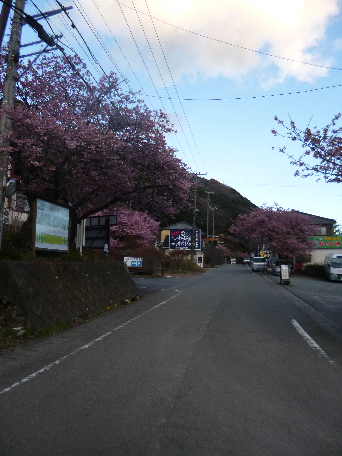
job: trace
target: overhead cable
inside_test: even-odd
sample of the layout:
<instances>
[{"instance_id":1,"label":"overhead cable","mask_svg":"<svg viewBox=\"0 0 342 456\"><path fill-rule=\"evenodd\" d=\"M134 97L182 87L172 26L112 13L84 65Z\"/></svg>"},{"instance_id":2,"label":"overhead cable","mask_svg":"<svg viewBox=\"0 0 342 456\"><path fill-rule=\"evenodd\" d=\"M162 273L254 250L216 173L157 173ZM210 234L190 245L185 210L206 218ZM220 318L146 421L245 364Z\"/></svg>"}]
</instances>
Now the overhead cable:
<instances>
[{"instance_id":1,"label":"overhead cable","mask_svg":"<svg viewBox=\"0 0 342 456\"><path fill-rule=\"evenodd\" d=\"M270 57L279 59L295 63L299 63L305 65L334 70L342 71L342 68L332 67L306 62L301 61L272 54L245 47L243 46L231 43L218 39L201 34L184 28L170 23L153 16L153 20L154 19L164 24L178 29L191 34L213 41L217 42L244 50L252 52ZM132 10L133 8L125 4L115 0L116 2L125 7ZM149 14L139 11L142 14L147 15Z\"/></svg>"},{"instance_id":2,"label":"overhead cable","mask_svg":"<svg viewBox=\"0 0 342 456\"><path fill-rule=\"evenodd\" d=\"M96 28L91 21L84 10L84 9L81 4L78 5L76 0L74 2L74 3L77 9L85 22L90 29L109 59L116 69L118 73L128 86L130 90L132 90L127 79L124 77L123 73L116 62L103 41L96 29Z\"/></svg>"},{"instance_id":3,"label":"overhead cable","mask_svg":"<svg viewBox=\"0 0 342 456\"><path fill-rule=\"evenodd\" d=\"M173 77L162 45L151 14L147 2L147 0L145 0L145 2L151 21L158 41L163 57L169 73L173 86L180 104L191 135L196 148L196 149L201 161L204 168L205 170L205 166L204 164L195 139L189 122L187 117L182 103L179 94ZM189 145L188 146L189 148L196 165L197 166L196 160ZM185 138L187 143L188 143L186 137ZM177 118L178 120L178 116L176 112ZM164 85L166 89L165 82L164 84Z\"/></svg>"},{"instance_id":4,"label":"overhead cable","mask_svg":"<svg viewBox=\"0 0 342 456\"><path fill-rule=\"evenodd\" d=\"M256 99L274 97L280 96L295 95L299 94L312 92L317 91L334 88L342 87L342 83L337 85L329 86L319 88L311 89L300 91L283 93L263 95L247 97L238 97L216 98L182 98L183 101L230 101L235 100ZM155 97L152 95L147 95L150 97ZM172 99L176 99L178 98L174 98Z\"/></svg>"},{"instance_id":5,"label":"overhead cable","mask_svg":"<svg viewBox=\"0 0 342 456\"><path fill-rule=\"evenodd\" d=\"M147 43L157 68L165 89L168 95L170 95L167 88L159 66L156 59L150 43L147 36L144 28L139 16L138 12L135 7L133 0L132 3L135 10L141 27ZM193 157L191 149L189 145L182 125L176 110L170 97L165 97L170 100L170 102L183 134L186 142ZM162 98L159 94L152 78L151 74L146 66L139 49L138 50L140 55L142 59L145 66L147 72L154 87L162 106L164 111L167 112L162 102ZM137 42L132 35L135 43ZM196 164L196 161L194 157L193 158ZM126 22L127 22L126 18L124 15Z\"/></svg>"}]
</instances>

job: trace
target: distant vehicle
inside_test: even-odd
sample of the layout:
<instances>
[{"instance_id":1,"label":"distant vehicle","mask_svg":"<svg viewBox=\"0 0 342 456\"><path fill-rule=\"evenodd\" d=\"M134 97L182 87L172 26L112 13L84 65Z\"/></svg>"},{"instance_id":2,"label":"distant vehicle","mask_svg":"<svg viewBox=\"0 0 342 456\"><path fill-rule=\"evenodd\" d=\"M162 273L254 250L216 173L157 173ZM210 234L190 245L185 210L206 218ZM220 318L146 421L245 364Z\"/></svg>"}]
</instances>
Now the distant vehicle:
<instances>
[{"instance_id":1,"label":"distant vehicle","mask_svg":"<svg viewBox=\"0 0 342 456\"><path fill-rule=\"evenodd\" d=\"M267 260L263 257L254 257L252 260L252 271L263 271L267 269Z\"/></svg>"},{"instance_id":2,"label":"distant vehicle","mask_svg":"<svg viewBox=\"0 0 342 456\"><path fill-rule=\"evenodd\" d=\"M231 258L231 264L236 264L236 259L235 258Z\"/></svg>"},{"instance_id":3,"label":"distant vehicle","mask_svg":"<svg viewBox=\"0 0 342 456\"><path fill-rule=\"evenodd\" d=\"M334 281L342 281L342 254L328 254L325 258L324 265L324 269L327 280Z\"/></svg>"},{"instance_id":4,"label":"distant vehicle","mask_svg":"<svg viewBox=\"0 0 342 456\"><path fill-rule=\"evenodd\" d=\"M250 258L244 258L243 260L243 264L250 264Z\"/></svg>"}]
</instances>

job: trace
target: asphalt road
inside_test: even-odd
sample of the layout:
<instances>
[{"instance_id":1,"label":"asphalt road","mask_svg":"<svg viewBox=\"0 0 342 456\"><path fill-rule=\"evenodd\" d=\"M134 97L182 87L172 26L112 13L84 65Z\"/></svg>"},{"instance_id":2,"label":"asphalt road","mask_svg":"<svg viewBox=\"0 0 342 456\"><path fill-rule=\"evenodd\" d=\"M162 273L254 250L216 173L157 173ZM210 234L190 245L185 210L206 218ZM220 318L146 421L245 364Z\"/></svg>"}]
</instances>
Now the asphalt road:
<instances>
[{"instance_id":1,"label":"asphalt road","mask_svg":"<svg viewBox=\"0 0 342 456\"><path fill-rule=\"evenodd\" d=\"M340 456L342 452L342 347L336 335L318 321L319 316L309 312L312 306L299 297L298 287L286 288L271 278L251 271L243 265L226 265L191 278L136 279L143 299L77 328L4 354L0 359L0 455L70 455L74 456L115 455L213 455L238 456L271 455Z\"/></svg>"}]
</instances>

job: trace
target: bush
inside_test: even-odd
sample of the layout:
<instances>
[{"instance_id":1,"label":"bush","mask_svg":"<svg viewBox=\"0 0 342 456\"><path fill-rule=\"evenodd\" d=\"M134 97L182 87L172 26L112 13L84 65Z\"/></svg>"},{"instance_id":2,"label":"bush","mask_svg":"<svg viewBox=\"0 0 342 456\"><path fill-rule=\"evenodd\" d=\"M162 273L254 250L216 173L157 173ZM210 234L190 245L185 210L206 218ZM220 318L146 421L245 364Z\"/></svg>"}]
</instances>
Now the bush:
<instances>
[{"instance_id":1,"label":"bush","mask_svg":"<svg viewBox=\"0 0 342 456\"><path fill-rule=\"evenodd\" d=\"M184 259L181 266L181 270L185 272L185 271L194 272L205 272L205 269L199 266L195 263L192 261L188 259Z\"/></svg>"},{"instance_id":2,"label":"bush","mask_svg":"<svg viewBox=\"0 0 342 456\"><path fill-rule=\"evenodd\" d=\"M0 261L20 261L30 259L32 254L31 243L31 238L29 234L23 231L19 232L12 231L4 228L2 239L2 247L0 251Z\"/></svg>"},{"instance_id":3,"label":"bush","mask_svg":"<svg viewBox=\"0 0 342 456\"><path fill-rule=\"evenodd\" d=\"M14 248L6 248L0 250L0 261L22 261L25 259L24 255Z\"/></svg>"},{"instance_id":4,"label":"bush","mask_svg":"<svg viewBox=\"0 0 342 456\"><path fill-rule=\"evenodd\" d=\"M150 246L143 246L133 251L130 256L134 257L143 258L143 267L146 268L158 268L161 266L161 262L166 259L164 253L154 247Z\"/></svg>"},{"instance_id":5,"label":"bush","mask_svg":"<svg viewBox=\"0 0 342 456\"><path fill-rule=\"evenodd\" d=\"M180 271L182 269L182 265L186 256L188 256L188 252L185 250L178 249L170 251L169 252L169 256L171 259L171 265Z\"/></svg>"},{"instance_id":6,"label":"bush","mask_svg":"<svg viewBox=\"0 0 342 456\"><path fill-rule=\"evenodd\" d=\"M310 264L306 266L304 271L305 275L306 275L310 277L325 278L324 267L323 265L315 264Z\"/></svg>"}]
</instances>

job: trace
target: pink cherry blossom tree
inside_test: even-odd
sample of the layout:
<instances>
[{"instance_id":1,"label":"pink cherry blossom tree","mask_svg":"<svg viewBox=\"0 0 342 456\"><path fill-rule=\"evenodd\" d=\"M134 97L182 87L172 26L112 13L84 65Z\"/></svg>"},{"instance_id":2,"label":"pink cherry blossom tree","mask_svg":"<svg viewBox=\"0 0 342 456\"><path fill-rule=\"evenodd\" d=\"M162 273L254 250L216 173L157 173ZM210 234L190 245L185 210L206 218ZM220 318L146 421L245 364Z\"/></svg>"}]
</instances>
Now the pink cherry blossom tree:
<instances>
[{"instance_id":1,"label":"pink cherry blossom tree","mask_svg":"<svg viewBox=\"0 0 342 456\"><path fill-rule=\"evenodd\" d=\"M233 224L229 230L234 234L240 236L250 241L256 246L263 247L261 246L266 245L267 250L277 253L281 256L288 257L294 257L300 254L308 254L314 249L314 243L307 238L314 233L314 229L308 217L293 210L287 210L277 206L275 207L267 207L257 208L247 215L240 215Z\"/></svg>"},{"instance_id":2,"label":"pink cherry blossom tree","mask_svg":"<svg viewBox=\"0 0 342 456\"><path fill-rule=\"evenodd\" d=\"M294 174L298 176L305 177L315 175L323 179L327 182L333 182L338 183L342 182L342 126L338 126L342 114L337 114L328 125L321 129L316 127L301 129L296 125L294 121L290 120L289 125L287 125L276 117L274 117L281 129L281 132L273 128L272 133L276 136L281 136L294 142L298 142L305 151L297 157L287 151L286 147L280 148L280 152L286 154L290 159L292 164L298 168Z\"/></svg>"},{"instance_id":3,"label":"pink cherry blossom tree","mask_svg":"<svg viewBox=\"0 0 342 456\"><path fill-rule=\"evenodd\" d=\"M118 225L116 226L112 226L110 230L110 246L119 248L124 245L123 239L127 237L134 237L137 244L140 245L148 245L156 239L159 228L159 222L155 221L150 215L145 212L136 211L120 206L112 206L94 215L104 215L113 214L117 215Z\"/></svg>"},{"instance_id":4,"label":"pink cherry blossom tree","mask_svg":"<svg viewBox=\"0 0 342 456\"><path fill-rule=\"evenodd\" d=\"M218 244L217 247L217 248L220 252L224 258L230 257L232 254L231 250L227 248L227 247L222 244Z\"/></svg>"},{"instance_id":5,"label":"pink cherry blossom tree","mask_svg":"<svg viewBox=\"0 0 342 456\"><path fill-rule=\"evenodd\" d=\"M70 206L73 230L79 220L114 205L125 205L137 212L147 213L153 218L170 216L182 209L187 203L191 182L186 165L177 158L174 150L167 146L165 136L172 128L164 112L152 112L134 93L124 93L114 73L102 77L99 82L94 83L85 66L77 57L50 56L41 58L40 62L31 67L22 65L18 73L24 73L17 83L17 101L14 109L2 106L2 112L7 111L12 119L13 130L7 134L12 144L8 151L12 164L16 169L16 174L21 176L25 192L47 197ZM3 60L0 69L1 91L4 78Z\"/></svg>"}]
</instances>

